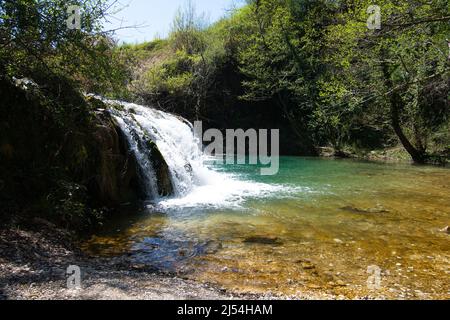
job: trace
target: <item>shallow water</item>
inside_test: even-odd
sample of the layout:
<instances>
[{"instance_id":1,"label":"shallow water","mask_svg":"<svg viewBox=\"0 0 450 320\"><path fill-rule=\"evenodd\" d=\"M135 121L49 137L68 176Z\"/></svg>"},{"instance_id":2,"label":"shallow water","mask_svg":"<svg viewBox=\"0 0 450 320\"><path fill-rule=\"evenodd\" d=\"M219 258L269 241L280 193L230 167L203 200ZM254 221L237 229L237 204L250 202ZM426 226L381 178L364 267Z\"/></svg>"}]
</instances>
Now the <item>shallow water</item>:
<instances>
[{"instance_id":1,"label":"shallow water","mask_svg":"<svg viewBox=\"0 0 450 320\"><path fill-rule=\"evenodd\" d=\"M164 199L142 210L124 209L124 214L82 245L91 254L112 256L126 254L138 264L147 264L197 280L215 283L225 288L246 292L293 294L308 292L327 293L351 298L368 296L379 298L450 298L449 276L450 272L450 235L440 230L450 224L450 170L434 167L309 158L281 157L279 174L275 176L259 176L259 167L240 165L227 166L210 164L217 175L214 181L198 187L189 194L180 199Z\"/></svg>"}]
</instances>

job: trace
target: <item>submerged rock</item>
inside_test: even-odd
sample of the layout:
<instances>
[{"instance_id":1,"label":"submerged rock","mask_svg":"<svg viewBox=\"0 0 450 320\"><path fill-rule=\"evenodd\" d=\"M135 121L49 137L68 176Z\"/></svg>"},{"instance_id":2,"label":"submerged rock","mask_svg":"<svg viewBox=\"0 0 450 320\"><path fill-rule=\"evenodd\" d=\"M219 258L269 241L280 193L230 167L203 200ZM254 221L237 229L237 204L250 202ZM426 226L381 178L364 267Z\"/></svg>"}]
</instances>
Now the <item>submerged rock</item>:
<instances>
[{"instance_id":1,"label":"submerged rock","mask_svg":"<svg viewBox=\"0 0 450 320\"><path fill-rule=\"evenodd\" d=\"M351 212L353 213L366 214L388 213L390 211L381 206L377 206L373 208L364 209L355 207L353 206L343 206L345 207L341 207L340 210Z\"/></svg>"},{"instance_id":2,"label":"submerged rock","mask_svg":"<svg viewBox=\"0 0 450 320\"><path fill-rule=\"evenodd\" d=\"M220 242L212 241L213 240L209 241L204 245L204 252L207 254L213 254L217 252L222 249L222 245Z\"/></svg>"},{"instance_id":3,"label":"submerged rock","mask_svg":"<svg viewBox=\"0 0 450 320\"><path fill-rule=\"evenodd\" d=\"M440 231L445 233L450 234L450 226L446 226L446 227L440 230Z\"/></svg>"},{"instance_id":4,"label":"submerged rock","mask_svg":"<svg viewBox=\"0 0 450 320\"><path fill-rule=\"evenodd\" d=\"M244 243L258 244L271 245L279 245L283 243L276 237L266 236L252 236L244 239Z\"/></svg>"},{"instance_id":5,"label":"submerged rock","mask_svg":"<svg viewBox=\"0 0 450 320\"><path fill-rule=\"evenodd\" d=\"M315 269L314 263L313 265L311 262L304 261L302 262L301 263L302 268L306 270L310 270Z\"/></svg>"},{"instance_id":6,"label":"submerged rock","mask_svg":"<svg viewBox=\"0 0 450 320\"><path fill-rule=\"evenodd\" d=\"M173 195L174 192L172 182L170 177L170 173L168 165L160 151L155 143L151 140L147 140L147 146L150 151L150 155L152 164L156 174L157 179L158 191L159 196L168 196Z\"/></svg>"}]
</instances>

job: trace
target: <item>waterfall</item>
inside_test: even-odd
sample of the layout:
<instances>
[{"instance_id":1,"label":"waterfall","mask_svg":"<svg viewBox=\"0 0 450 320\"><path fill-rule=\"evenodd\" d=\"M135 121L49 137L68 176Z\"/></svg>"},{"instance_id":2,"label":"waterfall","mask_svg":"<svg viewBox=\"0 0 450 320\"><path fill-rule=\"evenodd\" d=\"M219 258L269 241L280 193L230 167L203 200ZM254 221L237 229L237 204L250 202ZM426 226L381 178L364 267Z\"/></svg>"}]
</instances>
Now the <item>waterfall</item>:
<instances>
[{"instance_id":1,"label":"waterfall","mask_svg":"<svg viewBox=\"0 0 450 320\"><path fill-rule=\"evenodd\" d=\"M241 176L213 170L205 165L206 158L199 146L199 141L195 138L192 125L185 119L153 108L120 101L100 99L110 106L109 111L116 120L127 140L130 150L136 158L147 198L152 201L151 207L157 206L160 210L175 209L197 208L198 206L236 208L242 209L241 205L248 197L266 197L273 194L281 196L280 191L285 190L284 186L261 183L243 180ZM158 181L148 141L155 143L167 165L174 193L172 197L165 197L158 193Z\"/></svg>"},{"instance_id":2,"label":"waterfall","mask_svg":"<svg viewBox=\"0 0 450 320\"><path fill-rule=\"evenodd\" d=\"M146 144L148 140L153 141L157 146L168 166L174 191L176 197L183 197L192 191L194 187L208 183L209 177L213 173L203 165L204 159L197 140L194 136L192 125L186 120L171 114L148 107L126 102L108 100L104 100L107 104L113 106L110 110L126 137L130 147L139 165L147 196L153 200L157 200L162 196L157 193L158 188L156 174Z\"/></svg>"}]
</instances>

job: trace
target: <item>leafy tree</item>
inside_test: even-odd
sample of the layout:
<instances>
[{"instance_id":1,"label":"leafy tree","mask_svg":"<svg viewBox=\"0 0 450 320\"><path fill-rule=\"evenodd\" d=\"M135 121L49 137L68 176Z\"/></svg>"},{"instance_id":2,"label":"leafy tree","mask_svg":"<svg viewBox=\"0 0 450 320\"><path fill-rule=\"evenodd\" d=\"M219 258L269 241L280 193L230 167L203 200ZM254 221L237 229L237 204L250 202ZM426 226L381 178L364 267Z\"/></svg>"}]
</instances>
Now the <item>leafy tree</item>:
<instances>
[{"instance_id":1,"label":"leafy tree","mask_svg":"<svg viewBox=\"0 0 450 320\"><path fill-rule=\"evenodd\" d=\"M421 163L427 160L427 141L432 131L447 121L449 109L448 98L448 81L449 71L448 46L446 37L449 33L449 2L436 0L431 2L417 1L401 1L394 3L390 1L379 1L383 25L380 30L368 30L366 25L367 9L372 2L366 1L344 1L336 23L327 28L328 46L331 53L329 61L335 84L331 89L329 81L323 80L321 92L324 98L331 105L331 109L337 112L343 109L362 108L362 112L374 112L388 120L399 140L415 162Z\"/></svg>"},{"instance_id":2,"label":"leafy tree","mask_svg":"<svg viewBox=\"0 0 450 320\"><path fill-rule=\"evenodd\" d=\"M355 149L370 150L402 144L415 162L428 161L430 153L443 151L447 143L445 139L449 121L448 39L449 29L448 2L443 0L387 1L378 1L381 12L381 30L370 30L367 25L368 9L373 3L367 0L249 0L247 5L234 11L213 25L209 25L201 14L197 14L192 2L180 10L174 20L172 31L168 39L135 46L124 46L113 51L113 55L119 56L123 64L137 66L119 73L125 78L134 77L129 89L139 101L155 104L168 111L179 113L191 120L202 119L223 126L252 126L251 117L238 118L246 108L252 108L253 125L280 126L287 133L285 139L297 141L297 154L315 154L317 147L331 144L338 153L347 147ZM259 121L266 113L271 115L264 121Z\"/></svg>"},{"instance_id":3,"label":"leafy tree","mask_svg":"<svg viewBox=\"0 0 450 320\"><path fill-rule=\"evenodd\" d=\"M78 0L69 2L57 0L5 0L0 3L0 66L4 75L17 78L26 77L32 78L37 82L45 83L48 74L56 74L73 80L73 85L79 85L86 91L107 92L108 88L122 86L126 77L124 66L117 63L113 54L113 48L115 44L108 35L102 32L102 23L111 5L110 1L104 0ZM67 21L71 13L67 11L70 5L79 6L81 15L81 30L68 29Z\"/></svg>"}]
</instances>

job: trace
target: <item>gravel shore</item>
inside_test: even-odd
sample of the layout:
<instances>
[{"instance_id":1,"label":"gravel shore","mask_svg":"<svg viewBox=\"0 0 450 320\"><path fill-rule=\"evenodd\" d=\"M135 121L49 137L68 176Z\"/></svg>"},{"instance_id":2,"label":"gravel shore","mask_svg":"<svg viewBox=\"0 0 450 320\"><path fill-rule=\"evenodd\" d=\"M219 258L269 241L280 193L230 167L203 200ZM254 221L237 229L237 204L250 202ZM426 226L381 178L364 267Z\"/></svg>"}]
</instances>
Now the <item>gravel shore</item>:
<instances>
[{"instance_id":1,"label":"gravel shore","mask_svg":"<svg viewBox=\"0 0 450 320\"><path fill-rule=\"evenodd\" d=\"M270 294L264 295L243 294L231 292L213 285L180 278L172 274L164 274L149 266L135 265L125 257L111 258L101 258L87 257L74 246L71 234L45 221L36 219L31 226L23 227L8 227L0 230L0 299L25 300L150 300L158 299L163 300L175 300L198 299L202 300L229 299L284 299L288 298L299 299L333 299L327 295L319 296L307 295L300 297L283 297ZM81 288L67 288L67 268L72 265L78 266L81 271Z\"/></svg>"}]
</instances>

